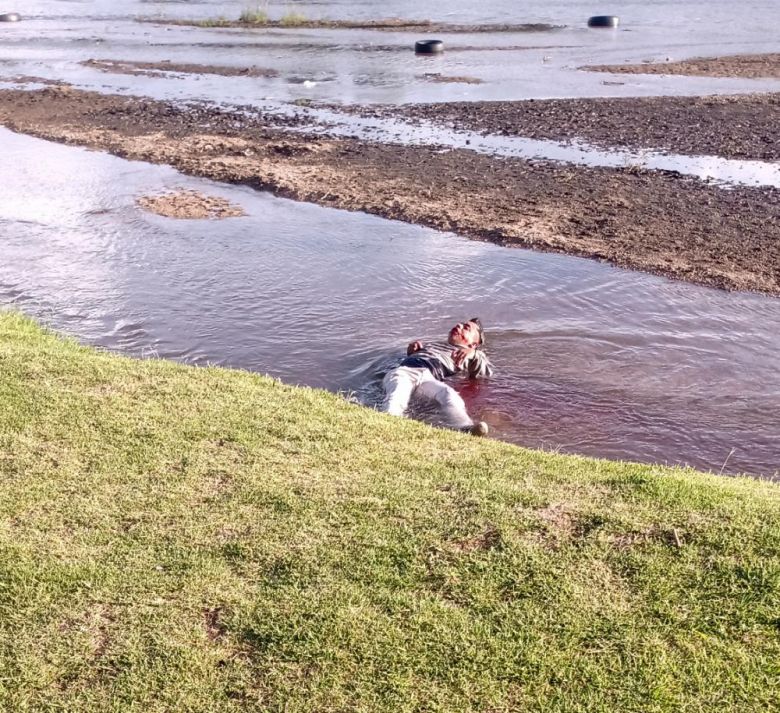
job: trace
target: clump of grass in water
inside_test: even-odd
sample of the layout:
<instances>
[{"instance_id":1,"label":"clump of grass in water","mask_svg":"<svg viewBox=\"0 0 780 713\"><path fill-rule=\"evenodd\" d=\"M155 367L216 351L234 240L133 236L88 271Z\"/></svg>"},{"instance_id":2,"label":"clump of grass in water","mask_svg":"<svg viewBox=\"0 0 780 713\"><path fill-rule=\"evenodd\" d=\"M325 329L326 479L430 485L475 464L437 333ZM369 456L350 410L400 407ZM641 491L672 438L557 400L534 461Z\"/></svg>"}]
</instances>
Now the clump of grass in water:
<instances>
[{"instance_id":1,"label":"clump of grass in water","mask_svg":"<svg viewBox=\"0 0 780 713\"><path fill-rule=\"evenodd\" d=\"M197 21L195 24L200 27L210 28L211 27L223 27L228 26L231 24L229 20L223 16L216 18L209 18Z\"/></svg>"},{"instance_id":2,"label":"clump of grass in water","mask_svg":"<svg viewBox=\"0 0 780 713\"><path fill-rule=\"evenodd\" d=\"M279 25L283 27L293 27L302 25L308 22L307 17L301 13L294 11L290 11L283 16L279 21Z\"/></svg>"},{"instance_id":3,"label":"clump of grass in water","mask_svg":"<svg viewBox=\"0 0 780 713\"><path fill-rule=\"evenodd\" d=\"M241 23L258 25L267 25L269 22L269 17L267 11L259 6L255 6L254 8L245 8L240 15L239 20Z\"/></svg>"}]
</instances>

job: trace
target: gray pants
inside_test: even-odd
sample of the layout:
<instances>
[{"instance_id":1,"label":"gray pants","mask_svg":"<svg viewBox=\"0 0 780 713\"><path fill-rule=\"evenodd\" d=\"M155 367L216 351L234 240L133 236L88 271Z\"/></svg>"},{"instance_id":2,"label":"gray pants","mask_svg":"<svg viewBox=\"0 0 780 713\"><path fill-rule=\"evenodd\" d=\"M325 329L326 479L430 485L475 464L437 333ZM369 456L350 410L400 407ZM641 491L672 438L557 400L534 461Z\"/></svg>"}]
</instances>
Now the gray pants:
<instances>
[{"instance_id":1,"label":"gray pants","mask_svg":"<svg viewBox=\"0 0 780 713\"><path fill-rule=\"evenodd\" d=\"M435 403L439 406L448 426L455 428L466 428L473 425L473 421L468 414L463 399L452 387L441 381L437 380L427 368L400 366L389 372L382 381L386 395L383 404L383 411L392 415L403 416L413 395Z\"/></svg>"}]
</instances>

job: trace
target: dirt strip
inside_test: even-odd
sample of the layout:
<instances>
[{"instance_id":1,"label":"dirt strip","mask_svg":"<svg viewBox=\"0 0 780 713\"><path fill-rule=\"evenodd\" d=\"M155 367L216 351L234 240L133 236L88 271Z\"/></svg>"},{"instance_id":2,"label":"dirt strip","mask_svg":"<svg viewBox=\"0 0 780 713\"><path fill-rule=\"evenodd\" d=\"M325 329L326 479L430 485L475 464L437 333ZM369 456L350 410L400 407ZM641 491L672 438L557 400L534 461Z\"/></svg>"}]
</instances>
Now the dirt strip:
<instances>
[{"instance_id":1,"label":"dirt strip","mask_svg":"<svg viewBox=\"0 0 780 713\"><path fill-rule=\"evenodd\" d=\"M28 75L14 75L16 76L4 77L0 77L0 83L25 84L36 84L50 86L65 86L67 83L61 80L56 80Z\"/></svg>"},{"instance_id":2,"label":"dirt strip","mask_svg":"<svg viewBox=\"0 0 780 713\"><path fill-rule=\"evenodd\" d=\"M279 195L349 210L357 210L498 243L593 257L624 266L716 286L780 294L780 190L742 187L726 190L678 174L627 169L594 169L481 155L465 150L442 150L435 147L410 147L292 134L272 125L262 114L231 113L207 106L185 107L150 100L77 91L69 88L49 88L33 92L0 90L0 122L14 130L57 141L105 150L122 157L170 165L190 174L267 189Z\"/></svg>"},{"instance_id":3,"label":"dirt strip","mask_svg":"<svg viewBox=\"0 0 780 713\"><path fill-rule=\"evenodd\" d=\"M578 69L592 71L627 74L649 74L744 78L750 79L769 78L780 78L780 53L767 53L765 54L694 58L680 61L656 62L647 62L636 64L583 66Z\"/></svg>"},{"instance_id":4,"label":"dirt strip","mask_svg":"<svg viewBox=\"0 0 780 713\"><path fill-rule=\"evenodd\" d=\"M584 140L595 146L606 148L622 147L666 151L688 155L713 155L726 158L780 161L780 93L750 95L686 97L607 98L446 103L405 105L398 107L346 107L346 110L365 116L398 116L408 119L422 119L457 128L488 134L558 140Z\"/></svg>"},{"instance_id":5,"label":"dirt strip","mask_svg":"<svg viewBox=\"0 0 780 713\"><path fill-rule=\"evenodd\" d=\"M175 63L167 60L158 62L148 62L102 59L91 59L80 62L81 65L100 70L104 72L140 76L165 77L168 73L183 74L205 74L232 77L258 77L271 78L279 76L279 72L273 69L254 66L244 67L238 67L184 63Z\"/></svg>"},{"instance_id":6,"label":"dirt strip","mask_svg":"<svg viewBox=\"0 0 780 713\"><path fill-rule=\"evenodd\" d=\"M304 16L292 13L279 20L271 20L261 13L257 19L243 20L232 20L225 18L202 19L158 18L140 18L138 22L180 26L193 26L207 28L266 29L321 29L376 30L390 32L424 32L468 34L481 33L513 33L546 32L562 29L566 26L546 23L493 23L465 24L441 22L426 20L407 20L400 18L355 21L323 19L309 19Z\"/></svg>"},{"instance_id":7,"label":"dirt strip","mask_svg":"<svg viewBox=\"0 0 780 713\"><path fill-rule=\"evenodd\" d=\"M425 81L436 83L452 83L475 84L482 84L483 80L478 78L467 76L457 76L443 75L440 73L425 73L421 75L416 75L416 78Z\"/></svg>"}]
</instances>

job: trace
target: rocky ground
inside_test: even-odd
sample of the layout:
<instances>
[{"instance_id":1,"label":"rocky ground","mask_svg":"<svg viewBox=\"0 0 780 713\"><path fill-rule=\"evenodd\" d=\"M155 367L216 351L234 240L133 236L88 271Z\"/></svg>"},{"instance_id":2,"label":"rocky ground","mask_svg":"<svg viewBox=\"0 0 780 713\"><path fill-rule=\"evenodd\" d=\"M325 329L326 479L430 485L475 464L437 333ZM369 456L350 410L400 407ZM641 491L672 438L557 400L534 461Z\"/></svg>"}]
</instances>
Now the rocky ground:
<instances>
[{"instance_id":1,"label":"rocky ground","mask_svg":"<svg viewBox=\"0 0 780 713\"><path fill-rule=\"evenodd\" d=\"M266 189L283 196L432 227L499 244L568 253L609 261L613 264L720 287L780 294L780 190L764 188L723 188L674 173L644 171L636 167L620 169L583 168L547 162L490 157L469 151L382 144L288 132L285 119L223 110L210 106L182 106L144 99L79 91L65 87L34 91L0 90L0 122L11 129L52 140L104 150L127 158L171 165L186 173Z\"/></svg>"},{"instance_id":2,"label":"rocky ground","mask_svg":"<svg viewBox=\"0 0 780 713\"><path fill-rule=\"evenodd\" d=\"M582 70L632 74L653 74L744 78L748 79L767 78L780 78L780 53L768 53L764 54L695 58L680 61L658 62L650 62L635 64L584 66Z\"/></svg>"},{"instance_id":3,"label":"rocky ground","mask_svg":"<svg viewBox=\"0 0 780 713\"><path fill-rule=\"evenodd\" d=\"M606 148L652 149L691 155L713 155L733 159L780 160L780 132L777 127L780 116L780 93L730 96L678 97L604 98L417 104L398 107L346 107L349 111L370 116L398 116L408 119L422 119L462 129L492 134L556 140L584 140L593 145Z\"/></svg>"}]
</instances>

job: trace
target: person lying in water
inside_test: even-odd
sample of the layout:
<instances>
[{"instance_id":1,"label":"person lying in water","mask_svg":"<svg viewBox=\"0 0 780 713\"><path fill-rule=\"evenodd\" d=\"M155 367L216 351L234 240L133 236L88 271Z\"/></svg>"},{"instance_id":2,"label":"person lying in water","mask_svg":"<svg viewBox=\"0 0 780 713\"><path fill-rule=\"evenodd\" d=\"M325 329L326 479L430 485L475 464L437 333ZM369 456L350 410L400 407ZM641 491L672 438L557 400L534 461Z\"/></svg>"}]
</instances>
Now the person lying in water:
<instances>
[{"instance_id":1,"label":"person lying in water","mask_svg":"<svg viewBox=\"0 0 780 713\"><path fill-rule=\"evenodd\" d=\"M445 378L464 373L473 378L492 375L492 366L483 350L485 342L483 329L479 318L473 318L468 321L456 324L449 332L447 343L439 342L424 344L420 341L411 342L407 349L407 355L398 367L388 372L383 381L385 396L382 410L392 415L403 416L413 395L434 402L439 406L448 426L478 436L488 435L488 425L483 421L475 421L469 416L463 399L454 388L444 382Z\"/></svg>"}]
</instances>

